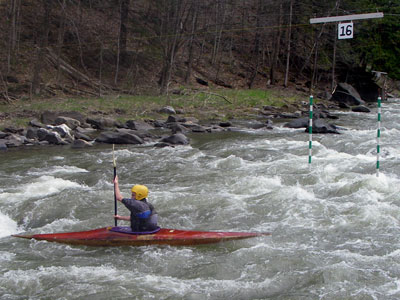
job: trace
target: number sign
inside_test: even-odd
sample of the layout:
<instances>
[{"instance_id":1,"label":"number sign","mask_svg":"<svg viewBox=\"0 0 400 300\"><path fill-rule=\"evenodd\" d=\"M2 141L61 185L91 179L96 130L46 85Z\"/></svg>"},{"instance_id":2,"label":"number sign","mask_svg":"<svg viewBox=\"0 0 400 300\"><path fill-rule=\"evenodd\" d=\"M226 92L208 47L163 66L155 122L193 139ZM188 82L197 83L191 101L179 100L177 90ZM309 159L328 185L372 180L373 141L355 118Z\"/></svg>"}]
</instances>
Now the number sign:
<instances>
[{"instance_id":1,"label":"number sign","mask_svg":"<svg viewBox=\"0 0 400 300\"><path fill-rule=\"evenodd\" d=\"M350 23L339 23L338 26L338 39L349 39L353 38L353 31L354 27L353 26L353 22L348 22Z\"/></svg>"}]
</instances>

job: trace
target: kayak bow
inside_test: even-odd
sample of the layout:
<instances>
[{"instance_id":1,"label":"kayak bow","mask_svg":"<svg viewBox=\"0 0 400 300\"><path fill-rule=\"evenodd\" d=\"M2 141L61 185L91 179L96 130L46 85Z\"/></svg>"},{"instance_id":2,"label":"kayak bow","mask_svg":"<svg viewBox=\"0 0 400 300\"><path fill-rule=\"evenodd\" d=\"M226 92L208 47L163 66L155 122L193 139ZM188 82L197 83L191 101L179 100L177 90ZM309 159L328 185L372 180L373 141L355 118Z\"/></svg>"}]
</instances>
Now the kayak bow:
<instances>
[{"instance_id":1,"label":"kayak bow","mask_svg":"<svg viewBox=\"0 0 400 300\"><path fill-rule=\"evenodd\" d=\"M87 231L60 233L44 234L22 235L12 235L15 237L61 243L73 245L100 246L134 246L157 245L194 245L207 244L249 238L266 235L270 235L270 233L242 232L223 232L201 231L192 231L171 229L163 228L155 233L149 234L139 234L125 233L120 230L113 230L114 227L106 227Z\"/></svg>"}]
</instances>

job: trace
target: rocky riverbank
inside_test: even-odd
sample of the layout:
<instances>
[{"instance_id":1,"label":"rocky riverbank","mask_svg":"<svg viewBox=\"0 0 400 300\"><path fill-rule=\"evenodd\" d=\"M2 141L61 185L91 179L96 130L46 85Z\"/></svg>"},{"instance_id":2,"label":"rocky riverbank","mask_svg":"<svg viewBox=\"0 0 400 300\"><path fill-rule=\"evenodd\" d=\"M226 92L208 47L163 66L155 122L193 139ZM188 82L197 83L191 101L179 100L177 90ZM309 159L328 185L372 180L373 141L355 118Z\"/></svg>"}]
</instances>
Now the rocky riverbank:
<instances>
[{"instance_id":1,"label":"rocky riverbank","mask_svg":"<svg viewBox=\"0 0 400 300\"><path fill-rule=\"evenodd\" d=\"M12 127L7 127L0 131L0 151L18 147L37 145L43 146L48 145L68 146L72 148L79 148L90 147L98 143L117 144L152 144L156 147L164 147L191 144L187 133L208 133L246 129L273 130L275 123L285 122L284 126L292 128L304 128L308 133L309 119L309 104L306 100L289 108L285 106L278 108L274 106L265 106L261 108L252 108L253 112L252 116L242 115L248 122L237 122L233 119L228 121L222 119L218 120L200 120L192 116L187 116L180 110L176 110L170 106L162 107L158 112L160 116L169 116L163 119L148 119L142 120L130 119L124 122L117 121L117 116L110 117L102 115L98 116L86 116L82 113L71 111L45 111L37 118L31 119L27 125L20 128ZM329 133L340 134L340 128L327 119L334 120L338 118L330 112L340 109L364 113L370 112L369 105L377 105L372 102L365 102L353 88L346 84L340 84L333 95L321 95L317 104L313 108L313 133ZM330 99L320 100L325 97Z\"/></svg>"},{"instance_id":2,"label":"rocky riverbank","mask_svg":"<svg viewBox=\"0 0 400 300\"><path fill-rule=\"evenodd\" d=\"M79 148L90 147L98 143L117 144L152 144L156 147L163 147L189 144L190 140L186 134L191 133L210 133L246 129L273 130L275 122L285 122L285 126L293 128L308 128L308 108L305 102L303 108L293 113L288 113L272 107L265 107L259 110L257 115L253 119L246 122L224 121L215 121L209 122L191 117L186 117L181 114L177 114L172 107L164 107L163 111L170 112L166 120L129 120L123 123L108 117L86 117L80 113L74 112L53 112L47 111L42 113L39 119L32 119L26 128L20 128L8 127L0 132L0 149L4 150L17 147L37 145L53 145L68 146L72 148ZM337 109L336 105L328 106L321 104L314 107L314 116L313 133L339 133L336 126L324 120L338 118L329 112L332 108Z\"/></svg>"}]
</instances>

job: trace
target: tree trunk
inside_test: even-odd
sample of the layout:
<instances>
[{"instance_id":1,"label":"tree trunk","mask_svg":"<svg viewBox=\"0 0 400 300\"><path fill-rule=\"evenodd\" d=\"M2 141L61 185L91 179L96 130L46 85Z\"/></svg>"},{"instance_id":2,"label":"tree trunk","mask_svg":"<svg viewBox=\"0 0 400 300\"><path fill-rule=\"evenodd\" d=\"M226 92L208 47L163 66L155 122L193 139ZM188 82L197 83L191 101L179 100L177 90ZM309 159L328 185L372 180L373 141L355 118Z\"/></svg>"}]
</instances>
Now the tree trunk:
<instances>
[{"instance_id":1,"label":"tree trunk","mask_svg":"<svg viewBox=\"0 0 400 300\"><path fill-rule=\"evenodd\" d=\"M248 84L248 88L251 89L257 75L259 66L259 62L260 42L260 34L261 20L262 5L262 1L260 0L258 3L256 26L256 30L254 44L253 57L255 57L255 65L253 68Z\"/></svg>"},{"instance_id":2,"label":"tree trunk","mask_svg":"<svg viewBox=\"0 0 400 300\"><path fill-rule=\"evenodd\" d=\"M291 38L292 20L293 4L293 0L290 0L289 17L289 26L287 44L287 51L286 64L285 75L284 86L287 87L288 85L289 70L290 62L291 43Z\"/></svg>"},{"instance_id":3,"label":"tree trunk","mask_svg":"<svg viewBox=\"0 0 400 300\"><path fill-rule=\"evenodd\" d=\"M8 32L8 36L7 59L7 74L10 72L13 59L15 56L16 47L18 38L18 27L20 7L21 3L20 0L12 0L10 8L8 12L9 27Z\"/></svg>"},{"instance_id":4,"label":"tree trunk","mask_svg":"<svg viewBox=\"0 0 400 300\"><path fill-rule=\"evenodd\" d=\"M40 86L41 82L40 74L43 66L44 55L43 50L48 44L48 38L50 23L50 16L52 1L50 0L43 0L42 2L44 10L43 20L42 25L40 29L40 33L39 44L37 45L36 58L35 64L34 64L32 81L31 92L34 96L40 94L41 90Z\"/></svg>"},{"instance_id":5,"label":"tree trunk","mask_svg":"<svg viewBox=\"0 0 400 300\"><path fill-rule=\"evenodd\" d=\"M187 5L189 1L183 0L176 0L171 3L171 1L164 1L161 9L165 8L166 12L163 21L162 35L163 39L162 44L164 55L163 67L161 73L159 81L160 89L161 94L165 94L168 90L172 74L173 67L175 63L175 56L179 49L183 44L182 35L184 30L188 15Z\"/></svg>"},{"instance_id":6,"label":"tree trunk","mask_svg":"<svg viewBox=\"0 0 400 300\"><path fill-rule=\"evenodd\" d=\"M192 22L191 34L188 47L188 60L187 71L185 77L185 83L188 83L190 79L192 71L193 59L193 47L194 35L197 27L198 11L198 3L194 1L193 5L193 9Z\"/></svg>"},{"instance_id":7,"label":"tree trunk","mask_svg":"<svg viewBox=\"0 0 400 300\"><path fill-rule=\"evenodd\" d=\"M279 28L276 34L275 42L272 60L270 72L270 80L271 84L275 84L276 79L275 78L275 69L277 65L280 49L281 30L282 18L282 4L280 4L279 8L278 27Z\"/></svg>"},{"instance_id":8,"label":"tree trunk","mask_svg":"<svg viewBox=\"0 0 400 300\"><path fill-rule=\"evenodd\" d=\"M126 54L127 40L127 29L126 24L128 17L129 7L130 1L128 0L120 0L119 6L120 14L120 25L118 37L117 52L117 56L116 69L114 81L114 82L116 86L118 82L118 78L120 63L125 61Z\"/></svg>"},{"instance_id":9,"label":"tree trunk","mask_svg":"<svg viewBox=\"0 0 400 300\"><path fill-rule=\"evenodd\" d=\"M57 64L57 72L56 81L59 85L61 72L60 69L60 61L62 50L62 49L64 42L65 27L66 15L66 0L63 0L62 7L61 6L62 12L62 14L59 27L58 34L57 54L58 59Z\"/></svg>"}]
</instances>

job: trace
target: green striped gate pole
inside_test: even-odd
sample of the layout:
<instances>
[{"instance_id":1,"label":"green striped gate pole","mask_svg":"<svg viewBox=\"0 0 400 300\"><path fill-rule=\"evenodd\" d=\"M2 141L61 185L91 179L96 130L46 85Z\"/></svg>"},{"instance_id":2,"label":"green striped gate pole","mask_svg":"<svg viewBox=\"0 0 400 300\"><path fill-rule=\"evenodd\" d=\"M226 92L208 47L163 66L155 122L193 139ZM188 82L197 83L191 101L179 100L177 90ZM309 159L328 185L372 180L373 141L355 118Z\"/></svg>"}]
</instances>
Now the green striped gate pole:
<instances>
[{"instance_id":1,"label":"green striped gate pole","mask_svg":"<svg viewBox=\"0 0 400 300\"><path fill-rule=\"evenodd\" d=\"M309 101L309 157L308 162L310 167L311 167L312 155L312 128L313 110L313 97L311 94Z\"/></svg>"},{"instance_id":2,"label":"green striped gate pole","mask_svg":"<svg viewBox=\"0 0 400 300\"><path fill-rule=\"evenodd\" d=\"M376 172L376 176L379 177L379 171L380 163L379 159L380 155L380 139L381 131L380 133L381 121L381 97L378 97L378 113L377 132L377 153Z\"/></svg>"}]
</instances>

